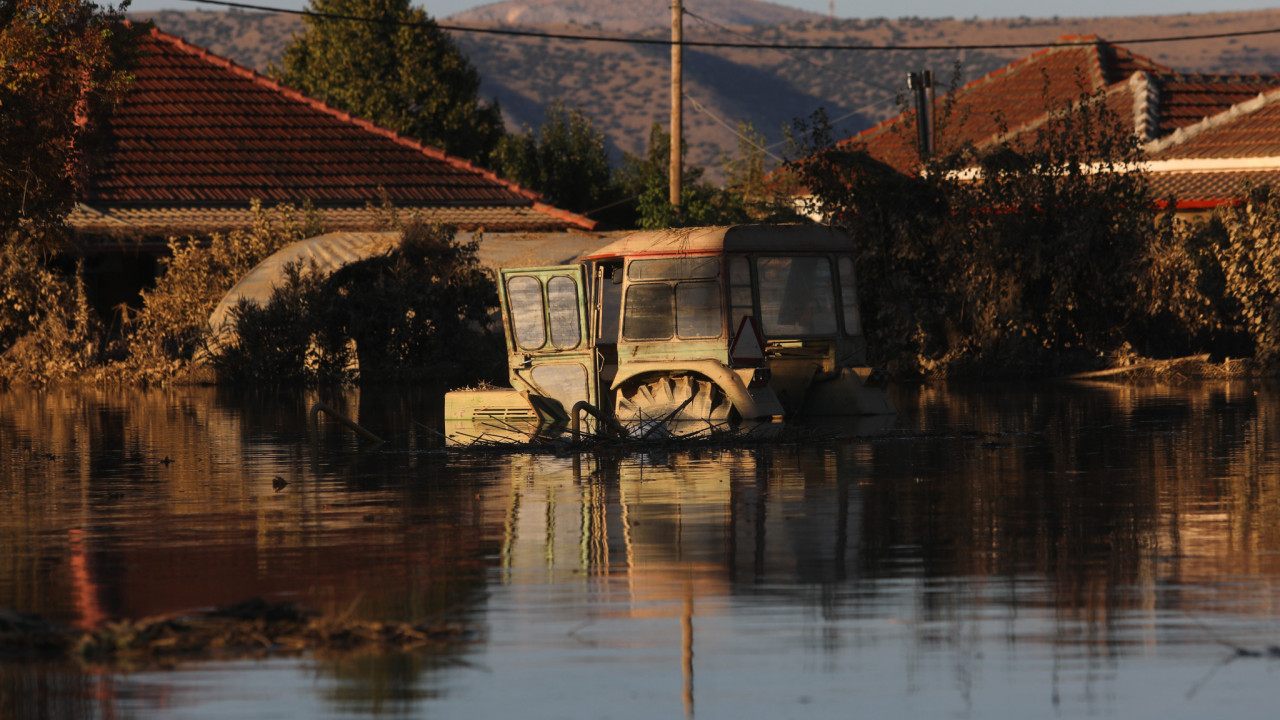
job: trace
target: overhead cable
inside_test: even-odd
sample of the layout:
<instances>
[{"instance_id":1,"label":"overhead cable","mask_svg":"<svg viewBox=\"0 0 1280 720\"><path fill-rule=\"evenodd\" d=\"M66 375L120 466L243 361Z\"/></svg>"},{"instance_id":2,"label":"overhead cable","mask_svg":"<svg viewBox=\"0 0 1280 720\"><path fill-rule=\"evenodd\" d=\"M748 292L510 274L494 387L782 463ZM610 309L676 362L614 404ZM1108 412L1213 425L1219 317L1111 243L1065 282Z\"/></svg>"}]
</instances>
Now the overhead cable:
<instances>
[{"instance_id":1,"label":"overhead cable","mask_svg":"<svg viewBox=\"0 0 1280 720\"><path fill-rule=\"evenodd\" d=\"M973 50L1036 49L1048 46L1090 46L1098 44L1101 39L1023 43L880 45L755 43L741 42L686 40L674 43L671 39L571 34L497 28L471 27L432 21L418 22L279 8L224 0L184 0L196 3L267 12L298 15L327 20L338 20L413 27L434 26L453 32L575 41L667 46L678 44L684 47L870 52L918 51L925 50ZM1270 29L1148 38L1132 38L1109 40L1111 44L1124 45L1247 37L1280 34L1280 27Z\"/></svg>"}]
</instances>

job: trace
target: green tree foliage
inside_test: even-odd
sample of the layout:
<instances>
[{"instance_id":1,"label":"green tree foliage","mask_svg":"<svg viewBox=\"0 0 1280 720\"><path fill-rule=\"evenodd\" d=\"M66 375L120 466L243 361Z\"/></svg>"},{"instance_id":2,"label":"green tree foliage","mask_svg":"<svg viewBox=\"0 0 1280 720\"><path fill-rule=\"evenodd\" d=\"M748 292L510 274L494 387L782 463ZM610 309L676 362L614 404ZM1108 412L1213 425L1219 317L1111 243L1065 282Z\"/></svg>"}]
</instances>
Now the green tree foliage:
<instances>
[{"instance_id":1,"label":"green tree foliage","mask_svg":"<svg viewBox=\"0 0 1280 720\"><path fill-rule=\"evenodd\" d=\"M102 119L128 88L136 34L144 28L123 26L124 3L117 9L81 0L11 0L0 5L0 159L0 293L0 379L42 384L78 374L100 361L101 334L89 310L78 268L71 276L57 271L50 266L51 252L66 242L61 223L83 188L100 136L95 132Z\"/></svg>"},{"instance_id":2,"label":"green tree foliage","mask_svg":"<svg viewBox=\"0 0 1280 720\"><path fill-rule=\"evenodd\" d=\"M1070 110L1052 113L1037 130L990 148L957 147L922 162L918 172L903 176L852 145L829 146L790 167L813 194L812 208L851 230L858 242L857 264L870 347L882 363L909 361L902 368L938 374L985 372L1032 374L1047 370L1047 364L1085 360L1121 346L1138 327L1152 327L1145 316L1151 307L1134 300L1144 293L1169 291L1153 282L1149 244L1156 229L1156 216L1144 173L1132 170L1142 153L1124 120L1109 110L1100 96L1084 94ZM1172 297L1164 306L1186 308L1186 304Z\"/></svg>"},{"instance_id":3,"label":"green tree foliage","mask_svg":"<svg viewBox=\"0 0 1280 720\"><path fill-rule=\"evenodd\" d=\"M410 7L409 0L311 0L309 9L318 15L305 17L307 29L285 48L282 67L271 71L285 83L305 93L396 132L485 165L504 131L497 103L483 103L477 98L481 80L473 66L423 9ZM321 14L372 18L379 22L326 19Z\"/></svg>"},{"instance_id":4,"label":"green tree foliage","mask_svg":"<svg viewBox=\"0 0 1280 720\"><path fill-rule=\"evenodd\" d=\"M683 165L681 196L681 204L677 211L670 203L669 179L670 171L670 136L659 123L654 123L651 130L647 151L644 157L626 154L614 180L622 197L636 197L637 226L644 229L731 224L749 219L740 196L702 181L703 168ZM682 145L681 154L687 153L687 147Z\"/></svg>"},{"instance_id":5,"label":"green tree foliage","mask_svg":"<svg viewBox=\"0 0 1280 720\"><path fill-rule=\"evenodd\" d=\"M611 172L603 133L595 129L588 117L579 110L566 108L560 101L556 101L546 109L544 122L536 132L526 126L523 133L510 135L503 138L498 147L496 165L504 176L543 194L551 204L578 212L590 211L607 203L611 193Z\"/></svg>"},{"instance_id":6,"label":"green tree foliage","mask_svg":"<svg viewBox=\"0 0 1280 720\"><path fill-rule=\"evenodd\" d=\"M386 255L353 263L326 277L305 268L288 268L286 279L264 307L243 301L233 312L239 340L218 350L214 358L221 377L235 381L267 383L340 381L354 379L348 374L353 348L358 360L359 376L364 381L427 380L447 386L482 379L492 380L504 375L502 339L486 332L498 300L495 281L476 259L477 240L459 241L451 227L413 224L404 227L398 247Z\"/></svg>"},{"instance_id":7,"label":"green tree foliage","mask_svg":"<svg viewBox=\"0 0 1280 720\"><path fill-rule=\"evenodd\" d=\"M788 172L770 173L765 136L757 131L750 122L740 122L737 129L738 142L736 155L724 155L725 192L739 198L746 214L751 221L764 223L795 222L799 220L792 198L795 189Z\"/></svg>"}]
</instances>

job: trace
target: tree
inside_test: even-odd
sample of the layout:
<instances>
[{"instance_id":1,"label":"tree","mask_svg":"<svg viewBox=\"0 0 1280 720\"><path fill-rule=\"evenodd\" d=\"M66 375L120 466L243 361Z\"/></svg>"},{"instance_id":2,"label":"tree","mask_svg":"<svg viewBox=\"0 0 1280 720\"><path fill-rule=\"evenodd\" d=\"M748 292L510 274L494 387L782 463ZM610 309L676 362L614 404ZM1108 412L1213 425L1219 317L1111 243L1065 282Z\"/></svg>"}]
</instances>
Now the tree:
<instances>
[{"instance_id":1,"label":"tree","mask_svg":"<svg viewBox=\"0 0 1280 720\"><path fill-rule=\"evenodd\" d=\"M71 209L85 180L95 143L95 128L112 105L122 97L131 79L127 64L137 29L122 25L126 0L117 9L82 0L9 0L0 6L0 138L0 229L6 237L17 227L56 223Z\"/></svg>"},{"instance_id":2,"label":"tree","mask_svg":"<svg viewBox=\"0 0 1280 720\"><path fill-rule=\"evenodd\" d=\"M852 144L831 145L790 165L799 180L813 195L812 209L850 230L858 243L857 268L869 346L883 363L899 362L899 369L941 374L967 373L1034 374L1048 371L1048 364L1095 358L1132 340L1136 329L1148 326L1149 294L1170 291L1153 280L1149 244L1156 233L1156 216L1145 174L1135 169L1143 155L1128 123L1105 104L1103 95L1084 93L1069 109L1048 108L1045 121L1035 130L989 147L956 146L922 162L918 172L901 174ZM1188 303L1174 297L1164 307L1186 307Z\"/></svg>"},{"instance_id":3,"label":"tree","mask_svg":"<svg viewBox=\"0 0 1280 720\"><path fill-rule=\"evenodd\" d=\"M748 122L740 122L737 129L738 143L736 156L725 155L722 160L725 177L725 190L740 198L746 213L753 222L772 223L796 222L801 220L792 201L795 189L789 173L784 169L777 172L770 172L767 157L773 157L766 149L766 138Z\"/></svg>"},{"instance_id":4,"label":"tree","mask_svg":"<svg viewBox=\"0 0 1280 720\"><path fill-rule=\"evenodd\" d=\"M669 203L669 180L670 136L659 123L654 123L651 130L647 152L644 158L626 153L616 181L622 196L637 198L638 227L645 229L741 223L748 219L741 197L702 181L703 167L683 165L681 204L678 210ZM681 153L685 153L688 149L682 142Z\"/></svg>"},{"instance_id":5,"label":"tree","mask_svg":"<svg viewBox=\"0 0 1280 720\"><path fill-rule=\"evenodd\" d=\"M588 117L577 108L568 109L558 99L546 109L544 122L536 132L526 126L523 133L504 136L498 147L496 164L504 176L541 193L554 205L579 212L593 210L606 203L611 191L611 172L603 133L595 129Z\"/></svg>"},{"instance_id":6,"label":"tree","mask_svg":"<svg viewBox=\"0 0 1280 720\"><path fill-rule=\"evenodd\" d=\"M422 8L411 8L408 0L310 0L311 14L304 18L307 29L285 48L282 69L273 67L271 72L285 83L305 93L403 135L485 165L504 131L498 104L479 101L480 78L473 66ZM367 21L327 18L324 14L371 19Z\"/></svg>"}]
</instances>

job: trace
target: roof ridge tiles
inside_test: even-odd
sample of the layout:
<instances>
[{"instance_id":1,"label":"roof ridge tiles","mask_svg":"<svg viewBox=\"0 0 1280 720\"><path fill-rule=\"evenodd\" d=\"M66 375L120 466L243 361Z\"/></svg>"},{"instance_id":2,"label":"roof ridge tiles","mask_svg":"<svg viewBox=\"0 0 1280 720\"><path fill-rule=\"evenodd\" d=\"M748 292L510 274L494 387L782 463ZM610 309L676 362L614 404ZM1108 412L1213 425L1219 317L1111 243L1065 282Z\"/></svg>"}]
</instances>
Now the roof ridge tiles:
<instances>
[{"instance_id":1,"label":"roof ridge tiles","mask_svg":"<svg viewBox=\"0 0 1280 720\"><path fill-rule=\"evenodd\" d=\"M1094 35L1081 36L1077 35L1062 35L1054 44L1048 45L1024 57L1019 58L962 85L953 92L957 94L989 82L995 82L1005 74L1030 64L1051 53L1075 50L1084 47L1075 40L1081 38L1088 39L1098 37ZM866 139L907 118L914 115L914 111L909 110L895 116L888 118L837 143L838 146ZM1107 83L1101 82L1100 87L1107 87ZM1107 41L1098 39L1101 44Z\"/></svg>"},{"instance_id":2,"label":"roof ridge tiles","mask_svg":"<svg viewBox=\"0 0 1280 720\"><path fill-rule=\"evenodd\" d=\"M535 201L533 205L533 209L558 218L593 229L597 223L586 216L552 206L542 202Z\"/></svg>"},{"instance_id":3,"label":"roof ridge tiles","mask_svg":"<svg viewBox=\"0 0 1280 720\"><path fill-rule=\"evenodd\" d=\"M1222 111L1206 117L1196 123L1179 128L1161 138L1148 142L1143 149L1148 155L1152 156L1188 141L1204 133L1227 124L1269 105L1280 102L1280 86L1260 93L1252 98L1235 104Z\"/></svg>"},{"instance_id":4,"label":"roof ridge tiles","mask_svg":"<svg viewBox=\"0 0 1280 720\"><path fill-rule=\"evenodd\" d=\"M441 149L407 137L304 94L271 78L200 46L192 44L180 37L166 33L153 27L150 32L151 37L184 52L221 67L258 85L279 93L293 100L300 102L328 115L352 124L464 170L477 173L492 181L533 202L540 202L543 198L539 193L502 178L492 171L479 167L467 159L450 155Z\"/></svg>"}]
</instances>

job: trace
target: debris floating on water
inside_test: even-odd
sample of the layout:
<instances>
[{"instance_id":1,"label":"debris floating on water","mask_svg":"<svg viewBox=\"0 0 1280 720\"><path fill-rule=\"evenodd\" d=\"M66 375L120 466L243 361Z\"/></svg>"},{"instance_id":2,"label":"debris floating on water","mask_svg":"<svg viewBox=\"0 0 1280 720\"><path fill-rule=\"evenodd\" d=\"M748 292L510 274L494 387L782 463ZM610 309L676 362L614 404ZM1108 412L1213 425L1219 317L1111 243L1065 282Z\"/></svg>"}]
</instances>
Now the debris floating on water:
<instances>
[{"instance_id":1,"label":"debris floating on water","mask_svg":"<svg viewBox=\"0 0 1280 720\"><path fill-rule=\"evenodd\" d=\"M472 634L462 624L447 622L370 621L349 619L349 612L332 617L300 609L291 603L270 603L256 598L228 607L207 612L111 622L91 631L68 628L35 616L0 607L0 661L20 661L70 659L94 666L131 666L164 665L186 660L311 652L325 655L368 652L402 652L463 642Z\"/></svg>"}]
</instances>

